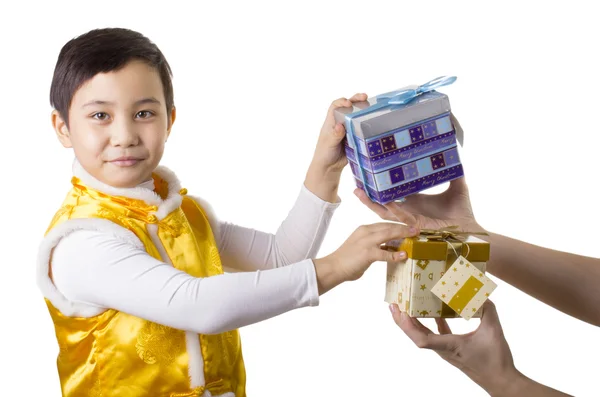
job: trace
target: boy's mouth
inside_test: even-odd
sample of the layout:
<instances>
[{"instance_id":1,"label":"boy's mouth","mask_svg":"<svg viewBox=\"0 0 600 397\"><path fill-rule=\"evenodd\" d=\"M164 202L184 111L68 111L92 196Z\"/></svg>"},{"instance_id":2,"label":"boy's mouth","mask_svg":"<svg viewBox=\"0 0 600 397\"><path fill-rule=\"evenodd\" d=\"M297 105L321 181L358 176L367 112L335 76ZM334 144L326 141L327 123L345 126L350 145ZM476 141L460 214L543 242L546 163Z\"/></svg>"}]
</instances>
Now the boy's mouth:
<instances>
[{"instance_id":1,"label":"boy's mouth","mask_svg":"<svg viewBox=\"0 0 600 397\"><path fill-rule=\"evenodd\" d=\"M109 161L110 163L120 167L128 167L136 165L138 163L144 159L136 157L128 156L123 156L125 157L120 157L116 159Z\"/></svg>"}]
</instances>

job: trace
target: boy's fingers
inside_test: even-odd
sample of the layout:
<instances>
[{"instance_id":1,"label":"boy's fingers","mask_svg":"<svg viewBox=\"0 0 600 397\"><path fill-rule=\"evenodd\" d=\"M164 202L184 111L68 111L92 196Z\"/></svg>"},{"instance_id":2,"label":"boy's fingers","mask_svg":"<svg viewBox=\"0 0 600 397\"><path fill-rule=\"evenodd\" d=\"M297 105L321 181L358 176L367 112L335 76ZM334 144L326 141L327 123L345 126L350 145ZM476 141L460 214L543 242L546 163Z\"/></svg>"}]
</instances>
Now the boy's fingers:
<instances>
[{"instance_id":1,"label":"boy's fingers","mask_svg":"<svg viewBox=\"0 0 600 397\"><path fill-rule=\"evenodd\" d=\"M345 128L343 124L341 123L335 123L332 130L333 132L333 137L335 138L335 142L336 144L344 138L345 134Z\"/></svg>"},{"instance_id":2,"label":"boy's fingers","mask_svg":"<svg viewBox=\"0 0 600 397\"><path fill-rule=\"evenodd\" d=\"M350 98L351 103L352 102L356 102L365 101L368 97L366 93L358 93L354 95Z\"/></svg>"},{"instance_id":3,"label":"boy's fingers","mask_svg":"<svg viewBox=\"0 0 600 397\"><path fill-rule=\"evenodd\" d=\"M395 223L385 228L381 228L373 232L370 237L371 241L372 241L378 245L388 242L392 240L397 240L418 235L419 233L418 229L412 227L408 227L404 225Z\"/></svg>"},{"instance_id":4,"label":"boy's fingers","mask_svg":"<svg viewBox=\"0 0 600 397\"><path fill-rule=\"evenodd\" d=\"M342 98L337 99L332 102L329 109L330 113L333 114L333 110L340 107L348 107L352 105L350 100L346 98L342 97Z\"/></svg>"},{"instance_id":5,"label":"boy's fingers","mask_svg":"<svg viewBox=\"0 0 600 397\"><path fill-rule=\"evenodd\" d=\"M364 238L364 236L370 236L380 231L385 230L389 228L390 223L380 222L376 223L363 225L358 228L358 232L362 234Z\"/></svg>"},{"instance_id":6,"label":"boy's fingers","mask_svg":"<svg viewBox=\"0 0 600 397\"><path fill-rule=\"evenodd\" d=\"M333 118L333 113L335 109L342 107L351 107L353 102L358 102L363 101L367 99L367 95L363 93L357 93L349 99L344 97L335 100L331 103L328 114Z\"/></svg>"},{"instance_id":7,"label":"boy's fingers","mask_svg":"<svg viewBox=\"0 0 600 397\"><path fill-rule=\"evenodd\" d=\"M390 251L379 249L375 253L375 261L389 262L393 263L402 261L406 259L407 255L405 251Z\"/></svg>"},{"instance_id":8,"label":"boy's fingers","mask_svg":"<svg viewBox=\"0 0 600 397\"><path fill-rule=\"evenodd\" d=\"M409 228L405 225L394 222L378 222L370 224L366 224L359 227L359 229L362 229L365 234L371 235L375 233L383 231L392 229L393 230L401 231Z\"/></svg>"},{"instance_id":9,"label":"boy's fingers","mask_svg":"<svg viewBox=\"0 0 600 397\"><path fill-rule=\"evenodd\" d=\"M335 109L342 107L348 107L352 106L352 101L344 97L336 99L332 102L328 110L326 119L323 126L323 130L326 130L328 128L332 128L337 131L336 123L334 113Z\"/></svg>"},{"instance_id":10,"label":"boy's fingers","mask_svg":"<svg viewBox=\"0 0 600 397\"><path fill-rule=\"evenodd\" d=\"M358 102L367 100L367 95L363 93L357 93L349 99L344 97L334 100L330 105L326 119L323 128L327 127L333 128L335 135L344 137L345 133L345 129L342 123L343 135L340 131L338 125L335 121L334 113L335 109L342 107L351 107L353 102Z\"/></svg>"}]
</instances>

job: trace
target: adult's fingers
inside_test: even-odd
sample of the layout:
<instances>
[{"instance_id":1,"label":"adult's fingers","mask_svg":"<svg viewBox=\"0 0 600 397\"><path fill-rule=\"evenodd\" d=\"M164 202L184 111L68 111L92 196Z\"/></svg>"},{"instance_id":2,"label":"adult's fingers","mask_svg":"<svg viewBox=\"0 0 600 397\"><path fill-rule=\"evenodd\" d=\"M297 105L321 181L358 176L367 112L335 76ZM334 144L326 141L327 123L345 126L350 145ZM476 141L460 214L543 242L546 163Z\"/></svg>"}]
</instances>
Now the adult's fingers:
<instances>
[{"instance_id":1,"label":"adult's fingers","mask_svg":"<svg viewBox=\"0 0 600 397\"><path fill-rule=\"evenodd\" d=\"M387 209L388 213L392 214L392 218L400 222L404 223L408 225L416 225L417 223L416 217L407 209L405 208L403 203L390 202L384 206Z\"/></svg>"},{"instance_id":2,"label":"adult's fingers","mask_svg":"<svg viewBox=\"0 0 600 397\"><path fill-rule=\"evenodd\" d=\"M464 192L468 191L468 187L464 176L450 181L449 188L448 190L455 190L458 192Z\"/></svg>"},{"instance_id":3,"label":"adult's fingers","mask_svg":"<svg viewBox=\"0 0 600 397\"><path fill-rule=\"evenodd\" d=\"M432 332L421 324L417 319L411 319L406 313L400 312L396 305L396 309L391 312L396 323L415 344L417 347L421 348L434 350L438 352L451 352L456 350L460 341L459 336L448 334L450 335L438 335Z\"/></svg>"},{"instance_id":4,"label":"adult's fingers","mask_svg":"<svg viewBox=\"0 0 600 397\"><path fill-rule=\"evenodd\" d=\"M387 220L394 221L393 217L388 214L388 210L383 206L369 199L364 190L358 188L354 190L354 194L358 197L361 202L374 212L381 218Z\"/></svg>"},{"instance_id":5,"label":"adult's fingers","mask_svg":"<svg viewBox=\"0 0 600 397\"><path fill-rule=\"evenodd\" d=\"M484 327L493 328L502 331L502 329L497 311L495 305L492 301L488 299L483 305L483 309L480 327Z\"/></svg>"},{"instance_id":6,"label":"adult's fingers","mask_svg":"<svg viewBox=\"0 0 600 397\"><path fill-rule=\"evenodd\" d=\"M452 334L452 332L445 318L437 318L435 319L438 329L439 333L442 335Z\"/></svg>"}]
</instances>

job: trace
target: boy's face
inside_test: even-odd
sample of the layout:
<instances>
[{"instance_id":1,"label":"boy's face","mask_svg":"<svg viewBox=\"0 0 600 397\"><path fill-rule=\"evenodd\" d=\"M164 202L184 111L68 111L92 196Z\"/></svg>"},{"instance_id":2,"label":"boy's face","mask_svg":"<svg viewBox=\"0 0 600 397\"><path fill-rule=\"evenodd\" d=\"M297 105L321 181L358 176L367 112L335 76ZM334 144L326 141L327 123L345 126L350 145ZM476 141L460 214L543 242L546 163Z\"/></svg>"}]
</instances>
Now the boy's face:
<instances>
[{"instance_id":1,"label":"boy's face","mask_svg":"<svg viewBox=\"0 0 600 397\"><path fill-rule=\"evenodd\" d=\"M114 187L133 187L150 179L152 173L159 163L163 154L165 142L175 119L175 109L167 115L162 83L159 74L155 69L140 61L132 61L120 70L96 75L75 92L69 111L69 129L55 110L51 116L54 127L63 146L72 147L78 160L87 172L100 181Z\"/></svg>"}]
</instances>

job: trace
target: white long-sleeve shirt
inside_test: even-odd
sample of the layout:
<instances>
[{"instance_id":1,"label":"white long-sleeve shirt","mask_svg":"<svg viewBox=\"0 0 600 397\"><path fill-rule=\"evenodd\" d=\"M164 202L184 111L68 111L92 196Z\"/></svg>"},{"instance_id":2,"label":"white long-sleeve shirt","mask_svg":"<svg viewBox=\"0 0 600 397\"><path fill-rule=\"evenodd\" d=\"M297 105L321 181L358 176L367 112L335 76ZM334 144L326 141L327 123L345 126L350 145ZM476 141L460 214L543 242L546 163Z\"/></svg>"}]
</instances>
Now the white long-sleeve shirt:
<instances>
[{"instance_id":1,"label":"white long-sleeve shirt","mask_svg":"<svg viewBox=\"0 0 600 397\"><path fill-rule=\"evenodd\" d=\"M215 236L225 270L231 273L205 278L196 278L152 257L143 250L105 232L86 230L78 230L63 238L54 249L51 262L52 278L55 286L68 300L101 308L113 309L174 328L205 334L218 333L255 323L297 308L318 305L319 297L313 259L324 237L334 211L340 204L324 202L303 186L293 208L274 235L224 222L219 222L220 234ZM140 187L153 188L146 183Z\"/></svg>"}]
</instances>

